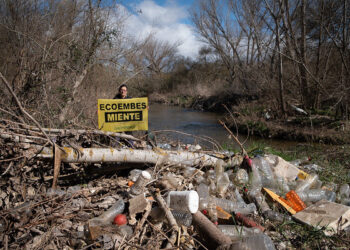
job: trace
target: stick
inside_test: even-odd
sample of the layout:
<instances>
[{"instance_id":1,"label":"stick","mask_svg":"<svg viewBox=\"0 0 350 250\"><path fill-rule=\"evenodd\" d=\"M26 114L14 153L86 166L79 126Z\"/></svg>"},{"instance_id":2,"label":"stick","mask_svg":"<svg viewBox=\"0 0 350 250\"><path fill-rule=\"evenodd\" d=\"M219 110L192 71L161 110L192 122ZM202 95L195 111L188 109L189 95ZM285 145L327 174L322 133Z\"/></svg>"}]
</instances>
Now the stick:
<instances>
[{"instance_id":1,"label":"stick","mask_svg":"<svg viewBox=\"0 0 350 250\"><path fill-rule=\"evenodd\" d=\"M210 220L199 211L197 211L193 216L193 224L195 229L200 232L202 236L205 240L205 244L208 249L215 249L220 246L223 245L227 244L231 244L231 239L227 236L222 233Z\"/></svg>"},{"instance_id":2,"label":"stick","mask_svg":"<svg viewBox=\"0 0 350 250\"><path fill-rule=\"evenodd\" d=\"M53 189L55 190L57 187L57 180L59 175L61 163L61 151L57 145L58 144L55 144L54 151L55 151L54 156L54 175L53 179L52 188Z\"/></svg>"},{"instance_id":3,"label":"stick","mask_svg":"<svg viewBox=\"0 0 350 250\"><path fill-rule=\"evenodd\" d=\"M169 241L173 247L174 245L176 240L176 236L179 230L178 227L177 223L174 217L166 203L160 194L159 190L157 190L155 197L156 200L161 208L164 210L165 214L166 217L170 225L172 230L174 230L173 233L170 238ZM168 248L168 245L167 246Z\"/></svg>"},{"instance_id":4,"label":"stick","mask_svg":"<svg viewBox=\"0 0 350 250\"><path fill-rule=\"evenodd\" d=\"M225 123L220 120L219 121L219 122L228 132L234 139L236 142L240 147L242 151L242 153L245 157L246 156L248 155L246 151L243 146L238 139L226 125Z\"/></svg>"}]
</instances>

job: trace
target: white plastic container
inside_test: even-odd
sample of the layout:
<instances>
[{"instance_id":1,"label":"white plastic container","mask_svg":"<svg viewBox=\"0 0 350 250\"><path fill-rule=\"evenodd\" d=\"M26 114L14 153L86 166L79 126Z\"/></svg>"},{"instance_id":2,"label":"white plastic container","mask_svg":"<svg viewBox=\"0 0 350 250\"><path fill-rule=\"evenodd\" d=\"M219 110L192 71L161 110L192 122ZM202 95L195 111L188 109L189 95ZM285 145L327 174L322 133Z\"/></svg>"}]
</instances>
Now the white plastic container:
<instances>
[{"instance_id":1,"label":"white plastic container","mask_svg":"<svg viewBox=\"0 0 350 250\"><path fill-rule=\"evenodd\" d=\"M199 197L197 192L193 190L189 191L170 191L167 198L167 202L169 207L173 209L185 212L195 213L198 211L199 205Z\"/></svg>"}]
</instances>

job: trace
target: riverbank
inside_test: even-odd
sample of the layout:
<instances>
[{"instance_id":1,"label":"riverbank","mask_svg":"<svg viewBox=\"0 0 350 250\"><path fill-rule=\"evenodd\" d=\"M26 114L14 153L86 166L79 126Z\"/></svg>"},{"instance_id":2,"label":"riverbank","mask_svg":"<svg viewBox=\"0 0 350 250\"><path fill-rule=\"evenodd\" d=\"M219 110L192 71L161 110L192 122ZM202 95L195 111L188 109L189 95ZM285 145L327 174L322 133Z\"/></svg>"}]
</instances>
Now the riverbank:
<instances>
[{"instance_id":1,"label":"riverbank","mask_svg":"<svg viewBox=\"0 0 350 250\"><path fill-rule=\"evenodd\" d=\"M313 142L338 145L346 144L350 144L350 127L346 121L335 119L326 113L316 112L309 114L300 113L290 106L288 106L286 116L281 118L276 111L273 100L262 99L255 96L250 96L227 93L219 96L211 96L207 97L199 96L176 96L156 94L150 96L150 102L171 105L176 105L203 111L208 111L227 114L225 119L228 126L232 131L239 131L239 133L274 139L291 140L301 142ZM225 106L230 110L231 114L229 114Z\"/></svg>"}]
</instances>

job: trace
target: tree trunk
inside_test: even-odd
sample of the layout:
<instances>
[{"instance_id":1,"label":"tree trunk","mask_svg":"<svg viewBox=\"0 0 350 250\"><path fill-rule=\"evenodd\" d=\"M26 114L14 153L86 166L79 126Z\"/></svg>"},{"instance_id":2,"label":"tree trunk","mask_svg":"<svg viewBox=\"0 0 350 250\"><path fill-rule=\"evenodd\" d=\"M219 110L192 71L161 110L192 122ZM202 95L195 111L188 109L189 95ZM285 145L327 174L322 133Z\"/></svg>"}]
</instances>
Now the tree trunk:
<instances>
[{"instance_id":1,"label":"tree trunk","mask_svg":"<svg viewBox=\"0 0 350 250\"><path fill-rule=\"evenodd\" d=\"M143 150L125 149L103 148L79 148L77 149L69 147L63 147L64 152L61 155L62 162L73 163L88 163L111 162L136 163L165 164L169 164L185 166L201 165L202 166L215 166L216 162L223 160L207 154L184 151L167 151L159 149L157 150ZM47 158L53 158L53 150L46 147L38 157Z\"/></svg>"}]
</instances>

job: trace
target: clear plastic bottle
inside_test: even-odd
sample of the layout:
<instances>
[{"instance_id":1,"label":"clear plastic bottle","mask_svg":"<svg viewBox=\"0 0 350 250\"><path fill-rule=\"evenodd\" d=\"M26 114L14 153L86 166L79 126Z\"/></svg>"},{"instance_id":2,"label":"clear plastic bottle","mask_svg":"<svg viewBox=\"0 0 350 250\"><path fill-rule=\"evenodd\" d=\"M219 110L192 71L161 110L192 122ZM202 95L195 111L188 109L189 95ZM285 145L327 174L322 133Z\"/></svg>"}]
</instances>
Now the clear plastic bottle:
<instances>
[{"instance_id":1,"label":"clear plastic bottle","mask_svg":"<svg viewBox=\"0 0 350 250\"><path fill-rule=\"evenodd\" d=\"M270 210L268 210L263 213L263 214L265 218L273 221L283 222L284 221L290 221L291 219L292 218L288 215L280 213L276 211Z\"/></svg>"},{"instance_id":2,"label":"clear plastic bottle","mask_svg":"<svg viewBox=\"0 0 350 250\"><path fill-rule=\"evenodd\" d=\"M221 231L224 234L228 236L233 240L235 240L240 237L245 236L262 233L261 232L260 229L256 228L250 228L242 226L232 225L218 225L218 227Z\"/></svg>"},{"instance_id":3,"label":"clear plastic bottle","mask_svg":"<svg viewBox=\"0 0 350 250\"><path fill-rule=\"evenodd\" d=\"M216 222L218 221L218 218L216 206L215 199L214 199L211 197L210 196L208 200L207 211L208 211L208 215L211 221L215 223Z\"/></svg>"},{"instance_id":4,"label":"clear plastic bottle","mask_svg":"<svg viewBox=\"0 0 350 250\"><path fill-rule=\"evenodd\" d=\"M316 174L309 174L305 180L300 182L296 188L296 190L295 190L298 194L303 192L309 189L318 179L318 175Z\"/></svg>"},{"instance_id":5,"label":"clear plastic bottle","mask_svg":"<svg viewBox=\"0 0 350 250\"><path fill-rule=\"evenodd\" d=\"M235 196L238 203L244 203L245 205L245 202L240 194L238 189L236 187L235 192Z\"/></svg>"},{"instance_id":6,"label":"clear plastic bottle","mask_svg":"<svg viewBox=\"0 0 350 250\"><path fill-rule=\"evenodd\" d=\"M258 169L254 163L254 161L251 166L252 171L250 177L251 187L251 192L260 191L262 187L262 183L260 174Z\"/></svg>"},{"instance_id":7,"label":"clear plastic bottle","mask_svg":"<svg viewBox=\"0 0 350 250\"><path fill-rule=\"evenodd\" d=\"M217 186L216 184L217 193L221 196L223 196L226 192L230 184L230 181L228 176L227 173L222 173L217 179Z\"/></svg>"},{"instance_id":8,"label":"clear plastic bottle","mask_svg":"<svg viewBox=\"0 0 350 250\"><path fill-rule=\"evenodd\" d=\"M261 174L261 180L264 187L269 187L271 188L275 186L274 175L270 166L268 162L262 157L255 157L254 159L253 157L252 163L257 167Z\"/></svg>"},{"instance_id":9,"label":"clear plastic bottle","mask_svg":"<svg viewBox=\"0 0 350 250\"><path fill-rule=\"evenodd\" d=\"M275 246L270 237L263 233L259 233L261 234L255 234L246 236L242 238L238 241L233 242L230 246L230 249L250 249L269 250L275 250Z\"/></svg>"},{"instance_id":10,"label":"clear plastic bottle","mask_svg":"<svg viewBox=\"0 0 350 250\"><path fill-rule=\"evenodd\" d=\"M302 201L307 202L316 202L322 199L325 199L329 201L334 202L336 198L336 194L333 192L329 190L317 189L312 189L302 192L297 192L297 193Z\"/></svg>"},{"instance_id":11,"label":"clear plastic bottle","mask_svg":"<svg viewBox=\"0 0 350 250\"><path fill-rule=\"evenodd\" d=\"M254 203L247 204L243 203L240 203L225 199L215 198L217 197L212 197L214 200L217 206L221 207L223 209L228 212L232 212L244 214L250 214L255 212L256 211L256 207Z\"/></svg>"},{"instance_id":12,"label":"clear plastic bottle","mask_svg":"<svg viewBox=\"0 0 350 250\"><path fill-rule=\"evenodd\" d=\"M106 211L104 213L97 217L89 220L89 224L92 226L98 226L107 225L112 223L114 219L117 214L121 214L124 210L125 206L124 200L120 199Z\"/></svg>"},{"instance_id":13,"label":"clear plastic bottle","mask_svg":"<svg viewBox=\"0 0 350 250\"><path fill-rule=\"evenodd\" d=\"M260 192L262 191L252 190L248 192L248 197L249 195L250 199L254 201L257 206L261 211L263 213L268 210L271 210L265 199L264 195Z\"/></svg>"},{"instance_id":14,"label":"clear plastic bottle","mask_svg":"<svg viewBox=\"0 0 350 250\"><path fill-rule=\"evenodd\" d=\"M236 183L238 185L242 185L247 184L249 180L249 176L246 170L242 168L240 168L235 174L233 179L234 183Z\"/></svg>"},{"instance_id":15,"label":"clear plastic bottle","mask_svg":"<svg viewBox=\"0 0 350 250\"><path fill-rule=\"evenodd\" d=\"M206 184L202 183L200 184L199 184L197 188L197 192L199 196L199 210L202 210L207 209L209 200L209 188Z\"/></svg>"},{"instance_id":16,"label":"clear plastic bottle","mask_svg":"<svg viewBox=\"0 0 350 250\"><path fill-rule=\"evenodd\" d=\"M132 186L130 190L130 194L133 195L137 195L141 194L144 190L144 188L146 185L151 179L151 175L150 173L146 171L142 171L136 181Z\"/></svg>"},{"instance_id":17,"label":"clear plastic bottle","mask_svg":"<svg viewBox=\"0 0 350 250\"><path fill-rule=\"evenodd\" d=\"M347 184L342 184L339 189L339 194L341 198L349 198L350 194L350 186Z\"/></svg>"}]
</instances>

